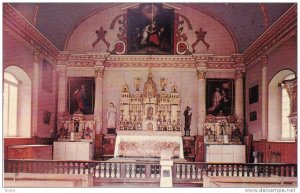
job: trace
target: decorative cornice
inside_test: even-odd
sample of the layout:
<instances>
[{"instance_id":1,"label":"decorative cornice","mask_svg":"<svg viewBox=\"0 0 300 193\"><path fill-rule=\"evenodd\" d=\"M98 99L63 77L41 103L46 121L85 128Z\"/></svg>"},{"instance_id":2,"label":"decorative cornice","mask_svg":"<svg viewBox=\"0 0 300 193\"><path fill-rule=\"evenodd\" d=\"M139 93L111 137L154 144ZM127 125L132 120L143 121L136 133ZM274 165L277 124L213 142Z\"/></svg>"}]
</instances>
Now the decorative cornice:
<instances>
[{"instance_id":1,"label":"decorative cornice","mask_svg":"<svg viewBox=\"0 0 300 193\"><path fill-rule=\"evenodd\" d=\"M108 67L144 67L161 68L195 68L195 63L179 63L163 62L165 63L159 62L107 62L105 66Z\"/></svg>"},{"instance_id":2,"label":"decorative cornice","mask_svg":"<svg viewBox=\"0 0 300 193\"><path fill-rule=\"evenodd\" d=\"M270 27L243 53L246 62L246 66L252 65L256 63L260 56L271 53L272 51L296 35L297 31L297 5L295 4L284 14Z\"/></svg>"},{"instance_id":3,"label":"decorative cornice","mask_svg":"<svg viewBox=\"0 0 300 193\"><path fill-rule=\"evenodd\" d=\"M107 61L115 61L113 62L120 61L148 61L146 62L152 61L150 62L154 61L173 62L194 62L195 60L190 56L186 56L168 55L129 55L109 55L111 56L107 57Z\"/></svg>"},{"instance_id":4,"label":"decorative cornice","mask_svg":"<svg viewBox=\"0 0 300 193\"><path fill-rule=\"evenodd\" d=\"M7 32L14 36L18 36L18 38L22 39L22 41L29 45L35 50L39 51L44 57L53 62L55 62L56 58L56 56L61 52L47 39L29 22L16 10L8 3L4 3L3 6L3 26Z\"/></svg>"},{"instance_id":5,"label":"decorative cornice","mask_svg":"<svg viewBox=\"0 0 300 193\"><path fill-rule=\"evenodd\" d=\"M90 67L101 66L114 68L121 67L127 67L134 68L138 67L169 68L194 68L217 69L231 69L244 68L244 60L241 55L224 56L204 55L185 56L155 55L144 56L134 55L116 56L114 55L90 53L84 54L71 54L68 52L61 52L58 56L57 65L65 65L69 67Z\"/></svg>"}]
</instances>

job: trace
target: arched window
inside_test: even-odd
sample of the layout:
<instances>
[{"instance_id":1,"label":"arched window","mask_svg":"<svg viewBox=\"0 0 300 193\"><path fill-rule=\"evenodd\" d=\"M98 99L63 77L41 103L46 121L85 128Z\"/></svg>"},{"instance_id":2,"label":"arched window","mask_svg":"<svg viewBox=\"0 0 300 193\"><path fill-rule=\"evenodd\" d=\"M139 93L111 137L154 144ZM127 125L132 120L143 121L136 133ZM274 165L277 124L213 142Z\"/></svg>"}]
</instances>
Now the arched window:
<instances>
[{"instance_id":1,"label":"arched window","mask_svg":"<svg viewBox=\"0 0 300 193\"><path fill-rule=\"evenodd\" d=\"M282 104L281 102L282 108L282 120L281 124L282 128L282 134L281 136L283 140L293 140L295 136L295 132L294 129L291 124L289 118L289 116L291 112L291 103L290 98L287 91L286 87L283 84L282 87ZM295 75L293 74L289 75L283 80L290 80L295 78Z\"/></svg>"},{"instance_id":2,"label":"arched window","mask_svg":"<svg viewBox=\"0 0 300 193\"><path fill-rule=\"evenodd\" d=\"M294 140L295 135L294 130L290 123L289 116L291 112L291 102L285 86L284 87L283 81L293 79L295 78L295 73L290 70L282 70L275 75L270 82L268 88L268 141L277 141L282 140L289 141Z\"/></svg>"},{"instance_id":3,"label":"arched window","mask_svg":"<svg viewBox=\"0 0 300 193\"><path fill-rule=\"evenodd\" d=\"M4 132L3 130L4 137L18 136L17 135L17 119L18 99L18 82L16 78L11 74L7 72L4 72L4 86L3 107L3 124Z\"/></svg>"},{"instance_id":4,"label":"arched window","mask_svg":"<svg viewBox=\"0 0 300 193\"><path fill-rule=\"evenodd\" d=\"M31 137L31 97L32 87L30 78L24 70L16 66L10 66L4 69L3 92L3 133L4 137Z\"/></svg>"}]
</instances>

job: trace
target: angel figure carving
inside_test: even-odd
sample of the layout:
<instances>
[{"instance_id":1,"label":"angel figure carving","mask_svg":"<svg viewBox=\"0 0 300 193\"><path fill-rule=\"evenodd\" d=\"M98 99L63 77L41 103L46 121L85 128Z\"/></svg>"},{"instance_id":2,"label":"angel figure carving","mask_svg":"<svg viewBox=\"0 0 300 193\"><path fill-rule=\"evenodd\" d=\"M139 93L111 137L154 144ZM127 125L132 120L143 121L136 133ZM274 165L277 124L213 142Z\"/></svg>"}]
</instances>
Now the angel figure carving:
<instances>
[{"instance_id":1,"label":"angel figure carving","mask_svg":"<svg viewBox=\"0 0 300 193\"><path fill-rule=\"evenodd\" d=\"M139 77L135 77L134 80L134 86L137 92L138 91L139 91L141 80L141 78Z\"/></svg>"},{"instance_id":2,"label":"angel figure carving","mask_svg":"<svg viewBox=\"0 0 300 193\"><path fill-rule=\"evenodd\" d=\"M167 85L168 80L164 77L162 78L160 78L160 85L162 89L162 91L165 91L165 89Z\"/></svg>"}]
</instances>

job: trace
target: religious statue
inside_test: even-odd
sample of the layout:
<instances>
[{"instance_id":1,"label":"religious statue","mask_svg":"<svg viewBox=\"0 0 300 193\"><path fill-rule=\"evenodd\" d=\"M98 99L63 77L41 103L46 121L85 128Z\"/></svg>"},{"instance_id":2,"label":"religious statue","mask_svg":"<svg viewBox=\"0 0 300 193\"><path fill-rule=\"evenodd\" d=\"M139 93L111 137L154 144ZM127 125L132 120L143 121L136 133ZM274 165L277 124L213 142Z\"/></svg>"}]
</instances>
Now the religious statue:
<instances>
[{"instance_id":1,"label":"religious statue","mask_svg":"<svg viewBox=\"0 0 300 193\"><path fill-rule=\"evenodd\" d=\"M190 129L192 114L192 109L188 106L187 106L184 112L185 120L185 126L184 128L185 132L185 136L190 136Z\"/></svg>"},{"instance_id":2,"label":"religious statue","mask_svg":"<svg viewBox=\"0 0 300 193\"><path fill-rule=\"evenodd\" d=\"M125 85L123 87L123 92L128 92L129 90L129 88L126 82L125 81Z\"/></svg>"},{"instance_id":3,"label":"religious statue","mask_svg":"<svg viewBox=\"0 0 300 193\"><path fill-rule=\"evenodd\" d=\"M162 91L166 91L165 90L167 83L168 80L164 77L162 78L160 78L160 85L162 89Z\"/></svg>"},{"instance_id":4,"label":"religious statue","mask_svg":"<svg viewBox=\"0 0 300 193\"><path fill-rule=\"evenodd\" d=\"M107 111L107 125L108 133L111 134L115 134L116 124L116 117L117 111L112 102L110 102L110 106Z\"/></svg>"},{"instance_id":5,"label":"religious statue","mask_svg":"<svg viewBox=\"0 0 300 193\"><path fill-rule=\"evenodd\" d=\"M147 109L147 120L152 120L153 116L153 107L149 106Z\"/></svg>"},{"instance_id":6,"label":"religious statue","mask_svg":"<svg viewBox=\"0 0 300 193\"><path fill-rule=\"evenodd\" d=\"M175 81L174 84L172 87L172 93L177 93L177 86L175 85Z\"/></svg>"},{"instance_id":7,"label":"religious statue","mask_svg":"<svg viewBox=\"0 0 300 193\"><path fill-rule=\"evenodd\" d=\"M135 77L134 80L134 86L137 92L138 91L139 91L141 80L141 78L139 77Z\"/></svg>"}]
</instances>

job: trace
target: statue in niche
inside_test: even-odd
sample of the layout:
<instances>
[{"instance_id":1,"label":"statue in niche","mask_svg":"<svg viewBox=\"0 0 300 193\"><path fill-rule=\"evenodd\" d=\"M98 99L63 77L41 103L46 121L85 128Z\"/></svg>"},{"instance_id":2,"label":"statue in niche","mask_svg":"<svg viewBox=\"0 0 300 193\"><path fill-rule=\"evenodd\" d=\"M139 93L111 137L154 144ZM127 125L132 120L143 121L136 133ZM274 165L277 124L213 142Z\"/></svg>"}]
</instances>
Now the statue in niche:
<instances>
[{"instance_id":1,"label":"statue in niche","mask_svg":"<svg viewBox=\"0 0 300 193\"><path fill-rule=\"evenodd\" d=\"M75 121L74 124L75 132L77 132L78 134L79 130L79 121Z\"/></svg>"},{"instance_id":2,"label":"statue in niche","mask_svg":"<svg viewBox=\"0 0 300 193\"><path fill-rule=\"evenodd\" d=\"M147 120L152 120L153 116L153 107L149 106L147 109Z\"/></svg>"},{"instance_id":3,"label":"statue in niche","mask_svg":"<svg viewBox=\"0 0 300 193\"><path fill-rule=\"evenodd\" d=\"M147 125L147 129L148 131L152 131L153 129L153 124L152 123L148 123Z\"/></svg>"},{"instance_id":4,"label":"statue in niche","mask_svg":"<svg viewBox=\"0 0 300 193\"><path fill-rule=\"evenodd\" d=\"M192 109L188 106L187 106L184 112L185 122L185 126L184 128L185 132L185 136L190 136L190 128L192 116Z\"/></svg>"}]
</instances>

